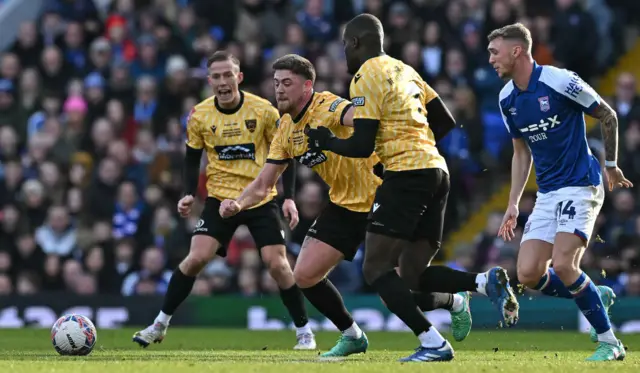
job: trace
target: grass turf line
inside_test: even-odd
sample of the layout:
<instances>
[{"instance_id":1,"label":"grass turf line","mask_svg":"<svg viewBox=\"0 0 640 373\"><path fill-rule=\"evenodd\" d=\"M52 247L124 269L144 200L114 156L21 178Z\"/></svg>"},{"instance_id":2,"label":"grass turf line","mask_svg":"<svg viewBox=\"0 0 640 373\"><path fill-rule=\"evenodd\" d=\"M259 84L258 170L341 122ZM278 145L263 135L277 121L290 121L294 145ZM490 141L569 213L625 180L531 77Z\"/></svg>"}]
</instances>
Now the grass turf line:
<instances>
[{"instance_id":1,"label":"grass turf line","mask_svg":"<svg viewBox=\"0 0 640 373\"><path fill-rule=\"evenodd\" d=\"M217 372L234 373L249 372L272 373L299 373L302 368L307 373L367 371L373 373L388 373L392 369L413 372L433 371L462 373L481 372L535 373L541 370L579 372L587 371L636 372L640 369L640 360L633 352L633 346L640 346L640 335L619 335L629 350L625 362L587 363L583 361L596 347L588 339L588 335L569 332L525 332L509 331L473 332L464 342L452 343L457 355L452 363L427 364L417 363L400 364L395 360L409 354L416 345L416 339L409 333L369 332L370 348L366 354L354 355L339 363L318 362L317 351L292 351L296 336L293 331L261 331L171 328L164 342L142 349L130 340L135 329L99 330L96 347L89 357L60 357L53 350L48 331L35 329L0 330L0 372L30 373L35 372L101 372L116 373L133 371L137 373L192 372ZM316 335L320 351L325 351L332 347L338 337L338 333L322 332Z\"/></svg>"}]
</instances>

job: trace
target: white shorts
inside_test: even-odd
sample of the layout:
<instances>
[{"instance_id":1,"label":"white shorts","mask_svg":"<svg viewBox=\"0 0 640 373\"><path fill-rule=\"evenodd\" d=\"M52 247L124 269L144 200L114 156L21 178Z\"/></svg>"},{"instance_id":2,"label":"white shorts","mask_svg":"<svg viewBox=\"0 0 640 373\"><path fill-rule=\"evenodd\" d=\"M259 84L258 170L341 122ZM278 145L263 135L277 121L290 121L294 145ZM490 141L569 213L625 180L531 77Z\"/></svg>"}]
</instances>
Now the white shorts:
<instances>
[{"instance_id":1,"label":"white shorts","mask_svg":"<svg viewBox=\"0 0 640 373\"><path fill-rule=\"evenodd\" d=\"M542 240L553 244L557 233L562 232L575 234L587 242L591 239L596 220L604 201L605 190L602 182L599 186L575 187L568 187L546 193L537 192L537 199L532 213L529 217L525 226L521 242L534 239Z\"/></svg>"}]
</instances>

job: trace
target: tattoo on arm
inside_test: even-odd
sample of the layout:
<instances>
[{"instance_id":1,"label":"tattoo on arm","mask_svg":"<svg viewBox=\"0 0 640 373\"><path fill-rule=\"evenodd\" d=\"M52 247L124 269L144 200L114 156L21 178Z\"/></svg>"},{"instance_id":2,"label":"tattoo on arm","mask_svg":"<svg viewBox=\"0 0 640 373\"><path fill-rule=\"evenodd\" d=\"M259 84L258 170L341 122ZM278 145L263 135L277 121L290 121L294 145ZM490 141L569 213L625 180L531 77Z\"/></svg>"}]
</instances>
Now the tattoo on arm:
<instances>
[{"instance_id":1,"label":"tattoo on arm","mask_svg":"<svg viewBox=\"0 0 640 373\"><path fill-rule=\"evenodd\" d=\"M603 101L595 110L592 115L592 116L600 121L601 125L602 138L604 143L605 151L605 160L610 161L616 161L618 152L618 119L615 112L608 104Z\"/></svg>"}]
</instances>

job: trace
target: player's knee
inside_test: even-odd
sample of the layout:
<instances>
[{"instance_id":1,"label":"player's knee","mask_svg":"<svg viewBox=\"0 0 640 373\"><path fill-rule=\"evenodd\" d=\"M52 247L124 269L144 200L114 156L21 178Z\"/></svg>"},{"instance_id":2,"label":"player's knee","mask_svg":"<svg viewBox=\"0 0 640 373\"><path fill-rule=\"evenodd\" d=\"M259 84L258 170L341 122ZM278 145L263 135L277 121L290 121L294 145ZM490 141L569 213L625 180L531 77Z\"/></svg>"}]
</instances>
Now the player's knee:
<instances>
[{"instance_id":1,"label":"player's knee","mask_svg":"<svg viewBox=\"0 0 640 373\"><path fill-rule=\"evenodd\" d=\"M420 291L420 282L421 274L414 269L396 268L396 271L403 280L411 290L416 291Z\"/></svg>"},{"instance_id":2,"label":"player's knee","mask_svg":"<svg viewBox=\"0 0 640 373\"><path fill-rule=\"evenodd\" d=\"M577 275L580 271L579 267L574 264L572 260L561 260L553 262L553 268L556 274L560 279L564 283L571 283L576 280Z\"/></svg>"},{"instance_id":3,"label":"player's knee","mask_svg":"<svg viewBox=\"0 0 640 373\"><path fill-rule=\"evenodd\" d=\"M376 263L367 263L366 260L363 266L363 276L368 285L372 285L376 280L385 274L392 270L394 270L394 266L383 266Z\"/></svg>"},{"instance_id":4,"label":"player's knee","mask_svg":"<svg viewBox=\"0 0 640 373\"><path fill-rule=\"evenodd\" d=\"M275 277L282 276L286 275L291 273L291 269L287 260L286 257L280 257L276 258L272 258L267 262L264 262L270 274Z\"/></svg>"},{"instance_id":5,"label":"player's knee","mask_svg":"<svg viewBox=\"0 0 640 373\"><path fill-rule=\"evenodd\" d=\"M264 248L262 253L263 261L265 265L272 277L277 280L283 277L291 274L291 270L286 254L286 250L279 245L276 247L272 247Z\"/></svg>"},{"instance_id":6,"label":"player's knee","mask_svg":"<svg viewBox=\"0 0 640 373\"><path fill-rule=\"evenodd\" d=\"M546 267L538 265L537 263L525 265L520 264L517 269L517 273L518 281L523 285L529 288L535 288L546 271Z\"/></svg>"},{"instance_id":7,"label":"player's knee","mask_svg":"<svg viewBox=\"0 0 640 373\"><path fill-rule=\"evenodd\" d=\"M293 272L294 279L298 287L304 289L309 288L315 285L321 281L323 277L323 275L316 274L308 271L306 271L302 268L296 266Z\"/></svg>"},{"instance_id":8,"label":"player's knee","mask_svg":"<svg viewBox=\"0 0 640 373\"><path fill-rule=\"evenodd\" d=\"M215 254L211 256L206 253L196 251L192 250L189 254L180 264L179 268L185 275L190 276L197 276L203 269L213 258Z\"/></svg>"}]
</instances>

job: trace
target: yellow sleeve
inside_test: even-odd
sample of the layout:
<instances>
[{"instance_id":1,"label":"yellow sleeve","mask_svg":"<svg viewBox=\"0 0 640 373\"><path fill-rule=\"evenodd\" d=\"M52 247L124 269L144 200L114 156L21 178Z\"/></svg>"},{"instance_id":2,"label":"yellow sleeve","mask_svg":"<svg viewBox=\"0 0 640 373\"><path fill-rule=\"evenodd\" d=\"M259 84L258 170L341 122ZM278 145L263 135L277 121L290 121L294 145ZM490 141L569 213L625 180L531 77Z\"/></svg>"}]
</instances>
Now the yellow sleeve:
<instances>
[{"instance_id":1,"label":"yellow sleeve","mask_svg":"<svg viewBox=\"0 0 640 373\"><path fill-rule=\"evenodd\" d=\"M186 133L186 144L190 147L194 149L203 149L204 145L203 135L202 137L200 122L196 114L196 110L197 109L193 108L188 116L187 120Z\"/></svg>"},{"instance_id":2,"label":"yellow sleeve","mask_svg":"<svg viewBox=\"0 0 640 373\"><path fill-rule=\"evenodd\" d=\"M280 118L278 110L274 106L269 106L265 111L264 115L265 125L265 136L268 144L274 140L274 136L278 128L278 125Z\"/></svg>"},{"instance_id":3,"label":"yellow sleeve","mask_svg":"<svg viewBox=\"0 0 640 373\"><path fill-rule=\"evenodd\" d=\"M423 81L422 83L423 89L424 100L423 101L425 106L427 104L438 96L437 92L427 83Z\"/></svg>"},{"instance_id":4,"label":"yellow sleeve","mask_svg":"<svg viewBox=\"0 0 640 373\"><path fill-rule=\"evenodd\" d=\"M292 158L289 153L283 144L286 142L285 138L285 132L283 127L279 127L273 136L273 140L270 145L269 152L267 159L268 161L272 161L272 163L283 163Z\"/></svg>"},{"instance_id":5,"label":"yellow sleeve","mask_svg":"<svg viewBox=\"0 0 640 373\"><path fill-rule=\"evenodd\" d=\"M384 94L383 89L385 82L378 82L376 77L366 72L360 73L359 71L351 82L350 91L351 102L354 107L354 119L370 119L379 120L382 118Z\"/></svg>"},{"instance_id":6,"label":"yellow sleeve","mask_svg":"<svg viewBox=\"0 0 640 373\"><path fill-rule=\"evenodd\" d=\"M352 105L350 101L338 96L332 98L323 102L317 111L320 112L323 117L323 125L331 129L334 128L343 126L343 118L348 108Z\"/></svg>"}]
</instances>

